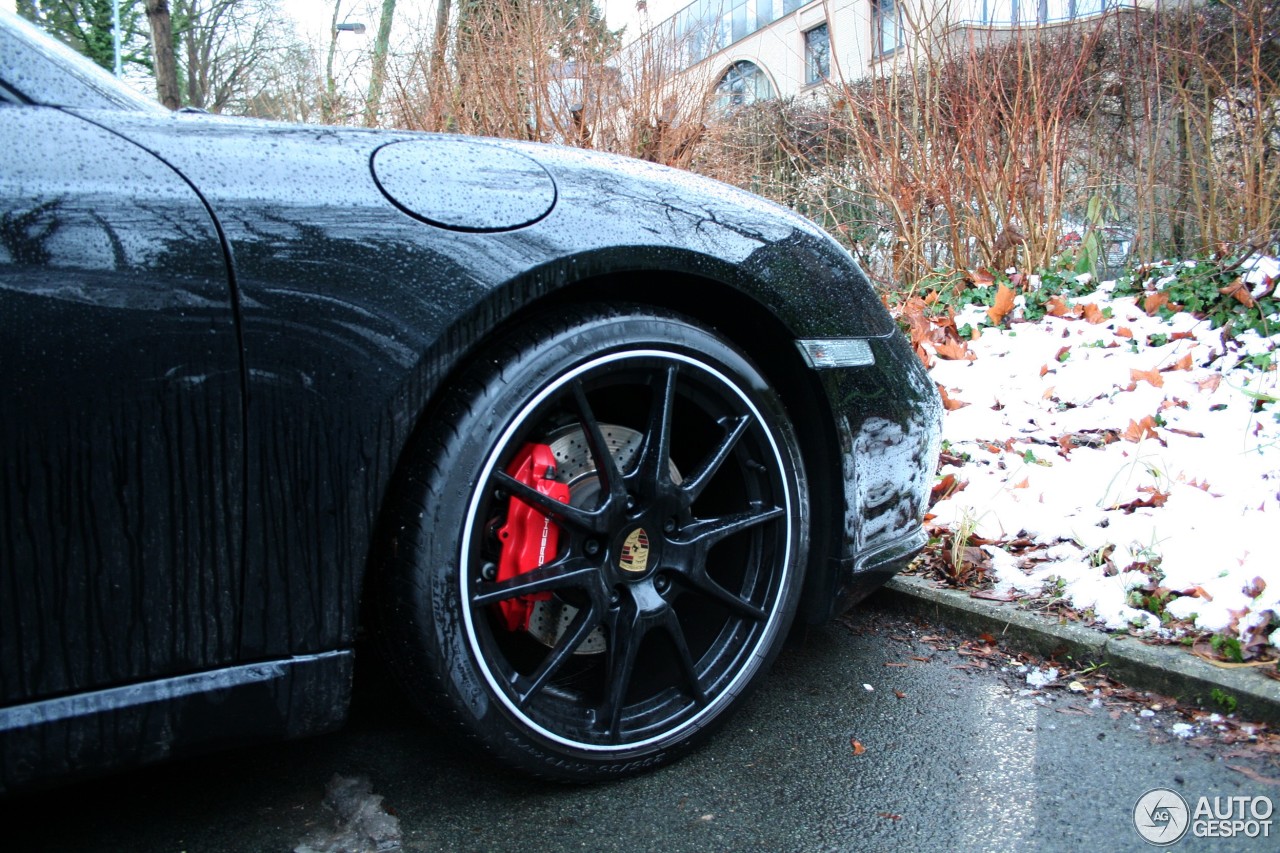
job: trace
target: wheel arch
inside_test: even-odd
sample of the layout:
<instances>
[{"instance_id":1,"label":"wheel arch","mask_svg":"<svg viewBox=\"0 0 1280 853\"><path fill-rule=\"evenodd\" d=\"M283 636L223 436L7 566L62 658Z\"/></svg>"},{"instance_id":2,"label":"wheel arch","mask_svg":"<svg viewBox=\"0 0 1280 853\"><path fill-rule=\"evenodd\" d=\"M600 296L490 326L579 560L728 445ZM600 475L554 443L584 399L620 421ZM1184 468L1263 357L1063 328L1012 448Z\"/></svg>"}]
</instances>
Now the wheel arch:
<instances>
[{"instance_id":1,"label":"wheel arch","mask_svg":"<svg viewBox=\"0 0 1280 853\"><path fill-rule=\"evenodd\" d=\"M829 558L838 554L846 514L839 440L831 406L817 374L804 361L796 345L796 336L772 311L740 289L711 278L688 274L664 274L664 280L655 283L652 271L634 271L581 281L557 291L529 308L530 312L559 304L588 301L632 302L677 312L721 334L756 363L783 402L799 440L809 489L810 533L805 583L796 621L808 624L824 620L832 607L810 599L829 593L832 587L826 575L834 570Z\"/></svg>"}]
</instances>

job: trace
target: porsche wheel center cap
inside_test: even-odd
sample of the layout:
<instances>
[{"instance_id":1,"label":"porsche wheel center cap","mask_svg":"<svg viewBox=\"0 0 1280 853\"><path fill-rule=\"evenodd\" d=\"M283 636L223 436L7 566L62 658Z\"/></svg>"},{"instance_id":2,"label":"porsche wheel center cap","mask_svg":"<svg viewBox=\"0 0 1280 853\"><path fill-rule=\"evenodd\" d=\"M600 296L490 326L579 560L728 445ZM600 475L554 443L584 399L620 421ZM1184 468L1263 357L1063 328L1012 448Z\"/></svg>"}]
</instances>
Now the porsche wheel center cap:
<instances>
[{"instance_id":1,"label":"porsche wheel center cap","mask_svg":"<svg viewBox=\"0 0 1280 853\"><path fill-rule=\"evenodd\" d=\"M647 533L643 527L637 527L628 534L623 541L619 553L618 566L623 572L637 575L645 572L648 568L650 555L650 541Z\"/></svg>"}]
</instances>

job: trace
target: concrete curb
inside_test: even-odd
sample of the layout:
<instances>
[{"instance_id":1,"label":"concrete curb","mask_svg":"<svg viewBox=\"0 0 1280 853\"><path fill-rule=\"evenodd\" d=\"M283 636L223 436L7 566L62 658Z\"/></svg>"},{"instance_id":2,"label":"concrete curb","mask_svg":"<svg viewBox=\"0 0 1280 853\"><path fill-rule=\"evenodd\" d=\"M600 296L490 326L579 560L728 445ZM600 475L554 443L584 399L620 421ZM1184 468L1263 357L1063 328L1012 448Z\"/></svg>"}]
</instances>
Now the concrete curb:
<instances>
[{"instance_id":1,"label":"concrete curb","mask_svg":"<svg viewBox=\"0 0 1280 853\"><path fill-rule=\"evenodd\" d=\"M1092 664L1107 664L1107 672L1130 687L1149 691L1209 710L1226 712L1212 697L1215 690L1237 700L1236 717L1280 725L1280 682L1266 677L1254 668L1219 668L1178 646L1148 645L1133 637L1110 634L1074 623L1060 622L1006 603L973 598L967 592L935 587L933 582L913 576L897 576L876 593L876 600L907 612L916 613L958 629L993 634L1006 646L1068 661L1082 667Z\"/></svg>"}]
</instances>

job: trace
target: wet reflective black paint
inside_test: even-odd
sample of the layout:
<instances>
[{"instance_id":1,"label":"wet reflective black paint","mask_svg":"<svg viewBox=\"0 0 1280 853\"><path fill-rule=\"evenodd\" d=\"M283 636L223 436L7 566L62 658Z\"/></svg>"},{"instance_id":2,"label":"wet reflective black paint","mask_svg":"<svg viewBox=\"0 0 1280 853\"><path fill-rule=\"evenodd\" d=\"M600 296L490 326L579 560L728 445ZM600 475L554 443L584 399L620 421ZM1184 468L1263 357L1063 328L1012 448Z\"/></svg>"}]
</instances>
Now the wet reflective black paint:
<instances>
[{"instance_id":1,"label":"wet reflective black paint","mask_svg":"<svg viewBox=\"0 0 1280 853\"><path fill-rule=\"evenodd\" d=\"M43 776L159 757L205 740L188 732L152 752L126 742L158 736L155 729L112 715L113 745L42 763L40 742L74 742L67 729L19 722L44 700L163 679L352 648L364 573L399 454L451 374L469 359L491 357L484 342L497 327L568 301L619 300L682 310L735 341L764 368L800 431L816 508L804 617L816 622L893 572L919 543L919 522L936 444L939 407L930 382L849 256L808 222L743 192L657 166L576 150L413 134L278 125L198 115L138 114L83 100L67 111L40 105L35 83L0 102L0 384L7 407L0 419L0 562L0 790ZM223 684L228 714L199 720L214 741L280 731L299 734L337 724L344 712L350 660L307 662L308 684L330 679L327 690L275 694L294 717L287 726L256 717L263 682ZM803 365L795 338L872 337L877 367L814 372ZM506 164L531 163L520 181L477 160L458 183L443 181L460 148L492 150ZM408 152L381 187L374 171L381 151ZM42 73L17 74L12 56L0 61L0 73L38 81ZM415 185L409 161L422 161L427 179Z\"/></svg>"}]
</instances>

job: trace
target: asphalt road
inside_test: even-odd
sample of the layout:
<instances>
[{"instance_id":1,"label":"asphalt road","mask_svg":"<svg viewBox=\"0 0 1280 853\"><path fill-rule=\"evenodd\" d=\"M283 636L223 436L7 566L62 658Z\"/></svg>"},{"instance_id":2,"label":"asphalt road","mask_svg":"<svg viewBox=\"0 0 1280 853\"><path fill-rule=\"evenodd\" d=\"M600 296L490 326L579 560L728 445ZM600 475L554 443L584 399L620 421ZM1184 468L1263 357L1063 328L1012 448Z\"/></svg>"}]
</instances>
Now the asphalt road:
<instances>
[{"instance_id":1,"label":"asphalt road","mask_svg":"<svg viewBox=\"0 0 1280 853\"><path fill-rule=\"evenodd\" d=\"M366 778L399 820L405 851L555 851L875 851L1150 850L1133 829L1133 806L1148 789L1167 786L1187 798L1267 795L1280 805L1280 790L1232 768L1231 764L1263 777L1280 777L1276 759L1209 737L1195 745L1168 733L1181 718L1165 709L1144 718L1135 703L1053 690L1035 696L1002 651L974 654L963 637L872 608L792 642L766 683L716 739L684 762L625 782L589 787L555 786L514 777L422 728L378 683L361 685L350 726L335 735L154 768L0 803L0 844L10 851L285 851L332 826L332 814L320 803L332 774ZM1269 839L1183 839L1174 850L1280 850L1275 835Z\"/></svg>"}]
</instances>

